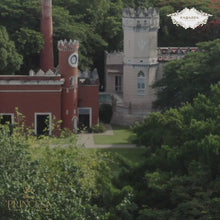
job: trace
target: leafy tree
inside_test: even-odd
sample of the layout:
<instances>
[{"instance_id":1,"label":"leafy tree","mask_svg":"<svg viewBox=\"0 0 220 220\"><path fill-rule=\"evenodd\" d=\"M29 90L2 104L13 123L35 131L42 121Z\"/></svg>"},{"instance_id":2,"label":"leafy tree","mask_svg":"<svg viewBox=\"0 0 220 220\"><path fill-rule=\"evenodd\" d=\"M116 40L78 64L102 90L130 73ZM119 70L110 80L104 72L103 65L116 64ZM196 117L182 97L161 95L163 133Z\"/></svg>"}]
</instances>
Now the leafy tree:
<instances>
[{"instance_id":1,"label":"leafy tree","mask_svg":"<svg viewBox=\"0 0 220 220\"><path fill-rule=\"evenodd\" d=\"M20 1L12 0L13 1L6 0L2 0L0 7L0 24L5 26L9 34L10 38L16 46L16 48L23 58L24 61L19 73L22 74L28 74L28 70L39 67L39 52L43 45L43 39L40 33L40 1L34 0L24 1L18 0ZM9 72L10 75L14 72Z\"/></svg>"},{"instance_id":2,"label":"leafy tree","mask_svg":"<svg viewBox=\"0 0 220 220\"><path fill-rule=\"evenodd\" d=\"M135 182L133 186L136 193L136 202L139 208L139 219L218 219L220 216L219 210L220 202L219 186L220 164L220 156L219 152L220 146L219 112L220 96L220 82L211 88L210 97L201 94L196 98L192 104L188 104L178 109L171 109L163 113L153 113L142 123L137 124L133 129L137 136L136 140L138 144L145 145L148 149L145 160L142 166L135 169L128 175L127 180L131 175L134 179L142 181L141 183Z\"/></svg>"},{"instance_id":3,"label":"leafy tree","mask_svg":"<svg viewBox=\"0 0 220 220\"><path fill-rule=\"evenodd\" d=\"M220 25L214 22L219 18L220 14L219 15L218 4L213 4L211 0L195 0L191 1L185 0L170 0L172 1L161 0L157 1L153 0L149 0L147 3L147 7L151 6L160 8L160 27L158 35L159 41L159 46L195 46L195 44L199 42L213 40L219 37L220 29ZM210 20L206 25L197 27L196 29L189 29L185 30L185 29L179 26L174 25L171 20L167 15L175 12L180 11L186 7L190 8L194 7L198 10L201 10L214 16L208 19Z\"/></svg>"},{"instance_id":4,"label":"leafy tree","mask_svg":"<svg viewBox=\"0 0 220 220\"><path fill-rule=\"evenodd\" d=\"M54 45L55 59L57 64L57 41L61 39L76 39L80 41L80 68L83 69L90 67L98 66L100 73L104 72L104 49L115 50L122 47L121 12L123 6L121 0L114 1L98 0L89 1L69 0L64 1L54 0L53 5L54 35ZM28 0L23 1L19 0L2 0L0 8L0 24L7 26L7 29L11 38L15 43L18 50L22 55L25 61L20 71L19 72L23 74L27 73L29 69L35 69L39 68L39 52L43 45L42 42L42 37L40 33L40 20L41 14L40 1L36 0Z\"/></svg>"},{"instance_id":5,"label":"leafy tree","mask_svg":"<svg viewBox=\"0 0 220 220\"><path fill-rule=\"evenodd\" d=\"M100 219L132 219L133 213L136 208L134 201L134 193L132 188L128 186L122 187L119 189L114 186L112 182L113 175L110 166L116 165L114 160L106 153L98 151L90 151L76 147L76 136L72 133L68 138L69 142L64 148L62 138L68 139L65 135L62 135L61 140L44 136L38 138L27 134L28 130L23 126L21 121L21 128L17 123L14 129L12 135L8 125L0 125L0 148L1 152L0 159L0 205L1 219L57 219L61 220L68 219L74 219L78 220L85 219L91 220ZM31 195L35 198L24 198L24 191L27 187L31 187L35 192ZM34 202L39 201L47 205L49 215L45 215L45 208L41 209ZM52 148L55 140L63 144ZM27 205L29 201L37 206L31 208ZM15 118L25 118L20 113ZM17 206L17 212L13 206L13 200ZM23 202L21 208L19 207L20 201Z\"/></svg>"},{"instance_id":6,"label":"leafy tree","mask_svg":"<svg viewBox=\"0 0 220 220\"><path fill-rule=\"evenodd\" d=\"M93 202L94 198L100 196L100 193L97 179L101 180L104 179L108 182L110 177L109 169L107 164L109 160L108 155L102 154L98 154L94 151L88 152L75 146L75 136L67 149L58 147L54 149L50 147L51 143L50 138L46 137L42 137L38 141L35 137L22 135L23 129L19 126L14 128L12 136L8 125L0 125L0 148L1 152L0 159L0 205L1 219L76 219L106 219L104 209ZM23 198L25 188L29 186L34 189L34 197L31 201L31 205L35 204L33 208L28 207L22 203L22 207L19 206L19 201L25 201L27 205L29 200ZM34 203L38 201L48 204L48 211L51 215L45 215L44 208L40 209L40 207ZM36 157L36 153L41 149L41 157ZM13 201L17 202L17 212L13 206ZM33 159L33 154L36 159Z\"/></svg>"},{"instance_id":7,"label":"leafy tree","mask_svg":"<svg viewBox=\"0 0 220 220\"><path fill-rule=\"evenodd\" d=\"M53 0L54 37L55 64L57 64L57 41L61 39L76 39L80 41L80 69L97 67L100 74L101 82L103 85L104 61L104 50L112 51L115 50L122 50L122 36L121 19L123 7L139 7L137 6L147 7L151 6L160 8L161 12L161 29L159 33L159 45L164 46L176 45L181 46L185 45L190 46L195 45L195 42L213 39L219 35L219 28L213 23L197 30L184 30L172 24L170 20L166 15L187 6L194 6L198 9L203 10L214 15L213 19L218 17L218 12L216 4L209 4L209 0L195 1L169 1L169 7L166 0L155 1L153 0L148 1L144 0L123 1L121 0L85 0L81 1L77 0L67 0L63 1L57 0ZM31 69L35 69L39 68L39 51L42 46L42 37L40 33L40 1L36 0L2 0L0 7L0 24L6 26L11 40L15 43L17 49L25 61L22 66L19 72L21 74L26 74ZM25 37L23 42L21 42L21 37ZM24 42L27 44L24 48Z\"/></svg>"},{"instance_id":8,"label":"leafy tree","mask_svg":"<svg viewBox=\"0 0 220 220\"><path fill-rule=\"evenodd\" d=\"M20 67L22 63L22 56L17 52L13 41L10 41L6 28L4 26L0 26L0 74L11 74L16 72Z\"/></svg>"},{"instance_id":9,"label":"leafy tree","mask_svg":"<svg viewBox=\"0 0 220 220\"><path fill-rule=\"evenodd\" d=\"M25 28L21 28L15 33L17 37L16 43L17 47L17 48L20 54L23 54L25 61L25 67L23 67L21 71L23 71L27 73L29 69L26 69L32 67L32 69L39 69L39 66L37 62L36 64L36 60L39 60L39 54L44 45L42 34L32 29Z\"/></svg>"},{"instance_id":10,"label":"leafy tree","mask_svg":"<svg viewBox=\"0 0 220 220\"><path fill-rule=\"evenodd\" d=\"M220 39L216 39L216 40L208 42L198 43L199 51L194 53L190 53L186 55L184 59L177 60L170 62L166 65L163 77L159 80L153 85L154 88L158 88L157 99L154 103L154 107L164 110L168 109L172 107L178 107L183 105L187 102L192 102L193 98L197 96L198 93L202 93L206 95L210 95L210 85L217 83L220 79L219 75L220 65L218 61L218 57L220 56Z\"/></svg>"}]
</instances>

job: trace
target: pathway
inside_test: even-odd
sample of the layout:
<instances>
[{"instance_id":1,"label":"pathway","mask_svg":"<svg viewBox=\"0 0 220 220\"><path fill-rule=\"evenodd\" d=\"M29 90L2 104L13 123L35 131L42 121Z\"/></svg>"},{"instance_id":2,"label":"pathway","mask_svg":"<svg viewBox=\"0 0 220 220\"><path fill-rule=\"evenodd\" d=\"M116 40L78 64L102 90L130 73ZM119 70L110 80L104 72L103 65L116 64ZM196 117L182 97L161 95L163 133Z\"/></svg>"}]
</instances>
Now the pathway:
<instances>
[{"instance_id":1,"label":"pathway","mask_svg":"<svg viewBox=\"0 0 220 220\"><path fill-rule=\"evenodd\" d=\"M96 145L94 142L93 134L89 133L80 133L78 137L78 146L83 146L87 148L136 148L136 145L131 144L127 144L107 145ZM107 124L106 126L107 130L103 133L99 134L94 134L97 135L112 135L114 134L114 130L113 132L111 125Z\"/></svg>"}]
</instances>

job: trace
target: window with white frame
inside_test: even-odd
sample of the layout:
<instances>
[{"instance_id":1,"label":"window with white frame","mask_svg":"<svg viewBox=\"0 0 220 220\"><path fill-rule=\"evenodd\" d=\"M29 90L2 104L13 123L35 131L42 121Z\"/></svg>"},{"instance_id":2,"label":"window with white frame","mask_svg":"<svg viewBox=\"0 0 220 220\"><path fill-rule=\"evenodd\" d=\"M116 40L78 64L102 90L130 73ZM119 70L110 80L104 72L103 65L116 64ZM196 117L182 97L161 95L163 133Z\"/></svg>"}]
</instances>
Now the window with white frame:
<instances>
[{"instance_id":1,"label":"window with white frame","mask_svg":"<svg viewBox=\"0 0 220 220\"><path fill-rule=\"evenodd\" d=\"M140 71L137 75L137 91L138 95L143 95L145 94L146 86L146 77L144 72L142 71Z\"/></svg>"},{"instance_id":2,"label":"window with white frame","mask_svg":"<svg viewBox=\"0 0 220 220\"><path fill-rule=\"evenodd\" d=\"M9 123L10 124L14 124L14 114L12 113L0 113L0 124L5 124Z\"/></svg>"}]
</instances>

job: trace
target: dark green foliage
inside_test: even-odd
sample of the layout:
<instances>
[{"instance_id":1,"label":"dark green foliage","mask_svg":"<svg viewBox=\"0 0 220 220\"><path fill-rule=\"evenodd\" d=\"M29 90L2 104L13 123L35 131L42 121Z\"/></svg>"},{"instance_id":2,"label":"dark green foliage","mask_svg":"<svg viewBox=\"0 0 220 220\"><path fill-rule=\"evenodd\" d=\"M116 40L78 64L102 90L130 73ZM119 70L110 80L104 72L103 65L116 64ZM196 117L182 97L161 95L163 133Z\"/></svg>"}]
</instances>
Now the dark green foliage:
<instances>
[{"instance_id":1,"label":"dark green foliage","mask_svg":"<svg viewBox=\"0 0 220 220\"><path fill-rule=\"evenodd\" d=\"M160 27L158 35L159 37L159 46L195 46L196 43L204 41L213 40L219 37L220 29L220 25L216 24L208 23L211 21L216 19L220 16L218 7L220 6L219 2L215 5L211 4L211 0L195 0L191 1L183 0L174 0L170 1L162 0L150 0L144 5L156 7L160 8ZM213 15L209 20L207 25L197 27L196 29L189 29L185 30L183 27L177 26L173 24L170 17L167 17L167 15L175 12L180 11L186 7L189 8L195 7L197 10L201 10L205 12Z\"/></svg>"},{"instance_id":2,"label":"dark green foliage","mask_svg":"<svg viewBox=\"0 0 220 220\"><path fill-rule=\"evenodd\" d=\"M5 27L4 26L0 26L0 74L4 74L6 75L15 73L20 67L22 63L22 56L17 52L13 41L10 41L8 33Z\"/></svg>"},{"instance_id":3,"label":"dark green foliage","mask_svg":"<svg viewBox=\"0 0 220 220\"><path fill-rule=\"evenodd\" d=\"M23 66L22 71L24 71L23 74L27 73L30 69L35 69L39 68L39 63L36 62L37 61L39 62L39 56L40 52L44 45L44 41L41 33L32 29L22 27L15 33L16 37L16 47L18 50L20 54L22 54L25 60L25 66ZM24 69L26 68L31 68L29 69Z\"/></svg>"},{"instance_id":4,"label":"dark green foliage","mask_svg":"<svg viewBox=\"0 0 220 220\"><path fill-rule=\"evenodd\" d=\"M212 86L209 98L204 95L199 95L192 104L188 104L178 109L171 109L163 113L153 113L142 123L138 124L134 127L134 131L137 135L136 139L137 143L147 146L148 150L144 164L136 170L136 179L142 178L141 184L134 182L134 188L137 192L136 202L141 208L139 212L139 219L200 219L216 219L220 218L219 205L220 193L219 188L220 166L220 128L219 130L220 82L216 85ZM214 204L217 206L213 209Z\"/></svg>"},{"instance_id":5,"label":"dark green foliage","mask_svg":"<svg viewBox=\"0 0 220 220\"><path fill-rule=\"evenodd\" d=\"M98 66L99 71L104 72L104 50L115 50L122 47L121 40L122 40L121 19L121 14L123 5L121 0L114 1L98 0L87 1L71 0L64 1L54 0L53 5L54 35L54 49L56 61L55 65L57 65L57 41L67 39L76 39L80 41L80 68L85 69L83 68ZM6 26L10 36L25 61L19 73L23 74L27 74L30 69L39 69L39 53L43 45L43 39L40 33L40 28L41 8L39 0L2 0L0 7L0 24Z\"/></svg>"},{"instance_id":6,"label":"dark green foliage","mask_svg":"<svg viewBox=\"0 0 220 220\"><path fill-rule=\"evenodd\" d=\"M39 68L39 52L43 45L43 39L40 33L40 1L34 0L24 0L26 1L20 0L2 0L0 7L0 24L5 26L9 34L10 38L14 43L18 51L22 56L24 61L19 73L24 74L28 74L29 69L34 69ZM8 70L8 74L14 73L10 70ZM18 71L18 69L15 70Z\"/></svg>"},{"instance_id":7,"label":"dark green foliage","mask_svg":"<svg viewBox=\"0 0 220 220\"><path fill-rule=\"evenodd\" d=\"M199 52L190 53L183 59L173 61L168 63L165 68L165 72L162 79L156 82L153 86L154 88L158 88L158 95L157 99L154 103L154 107L163 110L170 109L168 108L183 106L187 102L192 102L194 98L199 94L197 93L202 93L209 96L210 94L210 85L217 83L220 79L219 70L220 72L220 64L218 58L220 55L220 39L216 39L216 40L208 42L198 43Z\"/></svg>"},{"instance_id":8,"label":"dark green foliage","mask_svg":"<svg viewBox=\"0 0 220 220\"><path fill-rule=\"evenodd\" d=\"M102 121L104 123L110 123L112 116L113 112L112 105L108 104L103 104L100 106L100 110L99 115L100 121Z\"/></svg>"},{"instance_id":9,"label":"dark green foliage","mask_svg":"<svg viewBox=\"0 0 220 220\"><path fill-rule=\"evenodd\" d=\"M206 25L195 30L185 30L172 24L171 20L166 15L186 7L190 7L194 6L198 9L214 15L211 19L215 19L219 15L219 11L212 7L209 0L191 1L181 1L177 0L168 2L163 0L158 1L152 0L148 1L144 0L113 0L109 1L105 0L67 0L63 1L57 0L53 0L54 39L55 65L57 65L57 41L63 39L76 39L80 41L80 68L84 69L88 67L92 68L97 67L100 74L100 79L102 86L104 83L104 50L110 51L117 50L122 50L123 40L122 27L122 9L125 7L160 7L161 14L159 36L159 46L193 46L198 42L218 38L220 30L219 26ZM9 34L10 38L15 44L18 51L23 57L24 62L21 68L17 73L22 74L27 74L30 69L39 70L39 52L42 47L42 37L40 33L40 25L41 9L39 0L2 0L0 7L0 24L6 27ZM12 73L10 68L7 72Z\"/></svg>"}]
</instances>

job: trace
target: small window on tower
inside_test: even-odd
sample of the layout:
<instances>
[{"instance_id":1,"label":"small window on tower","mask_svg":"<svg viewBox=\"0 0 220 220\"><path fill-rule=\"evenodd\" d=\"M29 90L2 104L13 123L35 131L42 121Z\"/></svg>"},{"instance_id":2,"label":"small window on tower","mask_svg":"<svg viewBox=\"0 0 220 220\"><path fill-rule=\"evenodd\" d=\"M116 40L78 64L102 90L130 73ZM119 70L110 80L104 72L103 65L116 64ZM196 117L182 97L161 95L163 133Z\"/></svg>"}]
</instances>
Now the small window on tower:
<instances>
[{"instance_id":1,"label":"small window on tower","mask_svg":"<svg viewBox=\"0 0 220 220\"><path fill-rule=\"evenodd\" d=\"M142 71L140 71L137 75L137 91L138 95L143 95L145 94L146 84L146 77L144 72Z\"/></svg>"}]
</instances>

